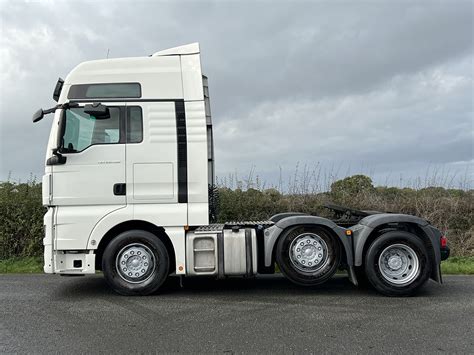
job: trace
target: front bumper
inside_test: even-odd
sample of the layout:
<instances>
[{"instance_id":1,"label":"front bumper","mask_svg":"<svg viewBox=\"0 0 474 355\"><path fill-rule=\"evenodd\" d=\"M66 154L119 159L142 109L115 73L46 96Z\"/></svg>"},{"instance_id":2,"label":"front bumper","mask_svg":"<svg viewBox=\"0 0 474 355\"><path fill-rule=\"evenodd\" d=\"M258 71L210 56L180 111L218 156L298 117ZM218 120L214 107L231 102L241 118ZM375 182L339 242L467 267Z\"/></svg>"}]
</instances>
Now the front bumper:
<instances>
[{"instance_id":1,"label":"front bumper","mask_svg":"<svg viewBox=\"0 0 474 355\"><path fill-rule=\"evenodd\" d=\"M58 274L95 274L95 255L92 251L90 252L85 251L83 252L59 251L54 254L55 264L55 268L54 272Z\"/></svg>"},{"instance_id":2,"label":"front bumper","mask_svg":"<svg viewBox=\"0 0 474 355\"><path fill-rule=\"evenodd\" d=\"M72 251L53 251L45 246L44 261L44 272L48 274L80 275L91 274L95 274L95 254L91 251L78 252Z\"/></svg>"},{"instance_id":3,"label":"front bumper","mask_svg":"<svg viewBox=\"0 0 474 355\"><path fill-rule=\"evenodd\" d=\"M44 269L45 273L50 273L71 275L94 274L95 272L95 254L91 251L83 251L79 252L73 251L48 251L45 247L45 262Z\"/></svg>"},{"instance_id":4,"label":"front bumper","mask_svg":"<svg viewBox=\"0 0 474 355\"><path fill-rule=\"evenodd\" d=\"M49 207L47 212L44 217L44 229L45 233L43 241L44 249L44 272L51 274L79 275L86 274L95 274L95 257L94 250L57 250L56 244L54 241L54 217L56 209L53 207Z\"/></svg>"}]
</instances>

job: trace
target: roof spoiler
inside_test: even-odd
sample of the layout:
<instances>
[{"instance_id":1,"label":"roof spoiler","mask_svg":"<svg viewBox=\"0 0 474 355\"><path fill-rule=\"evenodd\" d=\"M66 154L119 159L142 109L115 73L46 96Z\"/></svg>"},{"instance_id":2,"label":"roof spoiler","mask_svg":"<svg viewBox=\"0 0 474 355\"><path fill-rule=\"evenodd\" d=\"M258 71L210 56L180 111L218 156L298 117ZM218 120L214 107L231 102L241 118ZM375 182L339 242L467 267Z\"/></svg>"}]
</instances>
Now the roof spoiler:
<instances>
[{"instance_id":1,"label":"roof spoiler","mask_svg":"<svg viewBox=\"0 0 474 355\"><path fill-rule=\"evenodd\" d=\"M159 51L151 55L153 57L161 56L182 55L199 54L200 52L200 47L198 42L197 42L189 44Z\"/></svg>"}]
</instances>

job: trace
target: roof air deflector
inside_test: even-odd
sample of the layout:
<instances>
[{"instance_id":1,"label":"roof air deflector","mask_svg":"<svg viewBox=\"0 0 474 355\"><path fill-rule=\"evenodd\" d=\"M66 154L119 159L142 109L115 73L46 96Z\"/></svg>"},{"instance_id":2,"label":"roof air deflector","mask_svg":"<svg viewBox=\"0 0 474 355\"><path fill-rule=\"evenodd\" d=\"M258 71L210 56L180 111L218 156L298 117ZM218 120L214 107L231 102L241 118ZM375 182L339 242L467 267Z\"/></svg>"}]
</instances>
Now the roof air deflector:
<instances>
[{"instance_id":1,"label":"roof air deflector","mask_svg":"<svg viewBox=\"0 0 474 355\"><path fill-rule=\"evenodd\" d=\"M200 53L199 42L189 44L159 51L153 54L152 57L160 56L179 55L199 54Z\"/></svg>"}]
</instances>

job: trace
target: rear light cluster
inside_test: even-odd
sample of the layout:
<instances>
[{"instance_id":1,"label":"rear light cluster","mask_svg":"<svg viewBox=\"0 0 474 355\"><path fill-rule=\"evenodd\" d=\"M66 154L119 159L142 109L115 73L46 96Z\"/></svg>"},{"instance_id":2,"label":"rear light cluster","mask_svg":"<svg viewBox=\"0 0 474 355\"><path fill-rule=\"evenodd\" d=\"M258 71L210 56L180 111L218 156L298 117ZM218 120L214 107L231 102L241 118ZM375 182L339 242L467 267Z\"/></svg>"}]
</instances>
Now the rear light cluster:
<instances>
[{"instance_id":1,"label":"rear light cluster","mask_svg":"<svg viewBox=\"0 0 474 355\"><path fill-rule=\"evenodd\" d=\"M445 236L441 236L440 240L440 244L441 248L446 248L447 246L447 238Z\"/></svg>"}]
</instances>

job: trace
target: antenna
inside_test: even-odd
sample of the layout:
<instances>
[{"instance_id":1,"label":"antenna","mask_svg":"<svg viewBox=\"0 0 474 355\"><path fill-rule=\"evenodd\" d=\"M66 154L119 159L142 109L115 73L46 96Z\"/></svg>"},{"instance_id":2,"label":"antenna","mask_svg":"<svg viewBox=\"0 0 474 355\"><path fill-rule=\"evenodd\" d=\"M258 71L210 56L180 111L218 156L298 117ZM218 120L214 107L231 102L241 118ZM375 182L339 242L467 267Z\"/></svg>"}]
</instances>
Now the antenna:
<instances>
[{"instance_id":1,"label":"antenna","mask_svg":"<svg viewBox=\"0 0 474 355\"><path fill-rule=\"evenodd\" d=\"M108 59L109 58L110 48L108 48L107 53L106 59Z\"/></svg>"}]
</instances>

